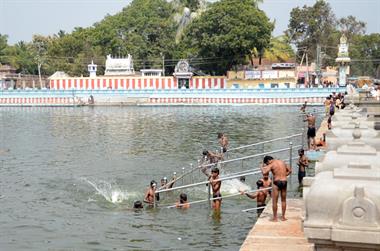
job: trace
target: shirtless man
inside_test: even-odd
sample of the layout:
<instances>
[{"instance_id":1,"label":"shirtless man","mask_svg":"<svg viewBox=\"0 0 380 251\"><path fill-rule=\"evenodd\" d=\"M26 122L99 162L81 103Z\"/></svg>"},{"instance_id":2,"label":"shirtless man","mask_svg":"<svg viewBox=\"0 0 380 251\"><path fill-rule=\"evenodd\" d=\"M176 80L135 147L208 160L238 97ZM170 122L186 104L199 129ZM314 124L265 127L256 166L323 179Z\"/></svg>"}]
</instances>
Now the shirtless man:
<instances>
[{"instance_id":1,"label":"shirtless man","mask_svg":"<svg viewBox=\"0 0 380 251\"><path fill-rule=\"evenodd\" d=\"M309 161L307 157L305 156L303 148L298 151L299 157L298 163L297 163L299 168L298 173L298 177L299 185L302 186L303 184L302 182L304 177L306 176L306 168L308 167Z\"/></svg>"},{"instance_id":2,"label":"shirtless man","mask_svg":"<svg viewBox=\"0 0 380 251\"><path fill-rule=\"evenodd\" d=\"M214 153L210 151L206 150L202 152L203 156L203 159L204 161L202 165L214 164L218 163L219 161L223 159L223 155L218 153ZM211 166L206 166L201 168L201 171L208 176L209 175L208 170ZM213 166L215 165L211 165ZM206 160L208 161L205 161Z\"/></svg>"},{"instance_id":3,"label":"shirtless man","mask_svg":"<svg viewBox=\"0 0 380 251\"><path fill-rule=\"evenodd\" d=\"M176 203L176 208L186 209L190 208L190 205L187 199L187 195L185 193L181 193L180 196L179 202Z\"/></svg>"},{"instance_id":4,"label":"shirtless man","mask_svg":"<svg viewBox=\"0 0 380 251\"><path fill-rule=\"evenodd\" d=\"M273 221L278 221L277 214L277 205L279 194L281 194L281 198L282 216L281 220L285 221L286 204L287 182L287 177L292 171L289 165L285 164L285 162L281 160L276 160L272 158L274 157L269 156L265 156L263 161L264 165L261 166L261 170L263 175L268 174L272 172L274 180L273 182L272 193Z\"/></svg>"},{"instance_id":5,"label":"shirtless man","mask_svg":"<svg viewBox=\"0 0 380 251\"><path fill-rule=\"evenodd\" d=\"M311 113L307 115L305 121L304 119L305 123L307 120L308 124L308 132L307 130L308 144L309 150L312 149L314 149L315 143L316 129L315 127L316 117L312 114Z\"/></svg>"},{"instance_id":6,"label":"shirtless man","mask_svg":"<svg viewBox=\"0 0 380 251\"><path fill-rule=\"evenodd\" d=\"M221 186L221 181L217 181L219 180L219 170L217 167L213 167L211 171L211 175L209 176L209 180L212 188L213 194L213 198L220 198L218 199L214 199L213 202L213 207L215 210L219 210L221 206L221 200L222 202L220 190Z\"/></svg>"},{"instance_id":7,"label":"shirtless man","mask_svg":"<svg viewBox=\"0 0 380 251\"><path fill-rule=\"evenodd\" d=\"M218 141L223 150L223 153L227 152L227 148L229 143L228 144L228 140L227 136L223 133L220 133L219 131L218 136Z\"/></svg>"},{"instance_id":8,"label":"shirtless man","mask_svg":"<svg viewBox=\"0 0 380 251\"><path fill-rule=\"evenodd\" d=\"M252 194L246 193L248 192L240 191L241 195L246 194L246 196L252 199L256 199L257 203L257 208L258 206L257 212L258 218L265 208L266 204L266 200L268 192L268 190L261 190L263 191L258 191ZM256 182L257 188L259 190L264 188L264 184L262 180L261 179Z\"/></svg>"},{"instance_id":9,"label":"shirtless man","mask_svg":"<svg viewBox=\"0 0 380 251\"><path fill-rule=\"evenodd\" d=\"M144 197L144 202L150 204L148 205L153 205L154 203L154 196L156 196L156 201L159 201L159 197L158 194L155 194L156 189L157 185L157 183L153 180L150 182L150 186L147 190Z\"/></svg>"},{"instance_id":10,"label":"shirtless man","mask_svg":"<svg viewBox=\"0 0 380 251\"><path fill-rule=\"evenodd\" d=\"M306 100L300 109L301 112L304 113L305 113L307 105L307 101Z\"/></svg>"}]
</instances>

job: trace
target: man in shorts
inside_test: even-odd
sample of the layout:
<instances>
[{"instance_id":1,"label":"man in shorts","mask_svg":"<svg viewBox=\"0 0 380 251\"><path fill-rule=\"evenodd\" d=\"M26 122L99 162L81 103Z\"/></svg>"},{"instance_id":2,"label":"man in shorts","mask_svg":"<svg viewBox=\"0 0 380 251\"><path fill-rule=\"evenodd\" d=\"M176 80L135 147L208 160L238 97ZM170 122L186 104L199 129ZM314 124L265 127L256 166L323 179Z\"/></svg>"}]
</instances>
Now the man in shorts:
<instances>
[{"instance_id":1,"label":"man in shorts","mask_svg":"<svg viewBox=\"0 0 380 251\"><path fill-rule=\"evenodd\" d=\"M311 113L307 115L305 120L303 121L307 121L308 125L307 137L308 139L308 146L309 150L311 149L315 149L315 143L316 129L315 127L316 117Z\"/></svg>"}]
</instances>

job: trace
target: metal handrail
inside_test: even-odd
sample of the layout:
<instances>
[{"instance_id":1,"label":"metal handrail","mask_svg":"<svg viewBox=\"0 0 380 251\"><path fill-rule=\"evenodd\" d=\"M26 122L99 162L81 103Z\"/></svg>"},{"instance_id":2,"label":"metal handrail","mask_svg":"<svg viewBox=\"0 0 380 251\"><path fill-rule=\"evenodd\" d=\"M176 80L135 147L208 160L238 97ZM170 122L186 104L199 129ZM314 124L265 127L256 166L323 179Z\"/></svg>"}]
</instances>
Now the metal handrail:
<instances>
[{"instance_id":1,"label":"metal handrail","mask_svg":"<svg viewBox=\"0 0 380 251\"><path fill-rule=\"evenodd\" d=\"M223 198L228 198L238 196L242 194L240 193L237 193L233 194L214 198L206 199L195 201L185 203L190 205L194 204L198 204L204 202L217 200ZM269 188L257 189L253 190L244 192L244 194L260 191L270 190L273 188L271 187L267 187ZM176 204L168 206L165 208L173 208L177 206Z\"/></svg>"},{"instance_id":2,"label":"metal handrail","mask_svg":"<svg viewBox=\"0 0 380 251\"><path fill-rule=\"evenodd\" d=\"M207 167L212 166L216 164L223 164L233 162L240 160L244 160L252 158L258 157L269 154L281 152L285 151L290 150L290 146L289 148L285 148L268 152L252 155L250 155L234 159L222 161L215 163L204 165L201 167ZM293 148L301 147L303 145L296 145L298 146L294 146Z\"/></svg>"},{"instance_id":3,"label":"metal handrail","mask_svg":"<svg viewBox=\"0 0 380 251\"><path fill-rule=\"evenodd\" d=\"M199 165L191 169L185 173L184 173L175 179L169 182L176 182L184 177L189 174L201 168L215 166L213 165L229 163L241 160L243 160L258 157L269 154L276 153L284 151L290 150L290 148L284 148L277 150L268 152L252 155L247 156L229 160L221 161L214 163L203 165ZM303 145L298 145L294 148L299 147ZM163 190L159 188L158 190L162 191L160 190Z\"/></svg>"},{"instance_id":4,"label":"metal handrail","mask_svg":"<svg viewBox=\"0 0 380 251\"><path fill-rule=\"evenodd\" d=\"M292 138L299 136L300 136L304 135L302 133L298 133L298 134L291 135L284 137L282 137L265 141L263 141L251 144L238 147L229 149L226 151L228 152L236 150L238 150L246 148L253 146L262 145L260 144L268 143L280 140Z\"/></svg>"},{"instance_id":5,"label":"metal handrail","mask_svg":"<svg viewBox=\"0 0 380 251\"><path fill-rule=\"evenodd\" d=\"M268 152L252 155L247 156L229 160L222 161L215 163L203 165L199 165L191 169L185 173L184 173L175 179L169 182L176 182L181 179L185 177L186 175L190 174L195 171L201 169L199 168L210 167L219 164L229 163L241 160L245 160L247 159L254 158L270 154L282 152L289 150L290 150L290 146L289 148L285 148ZM301 147L302 147L302 145L298 145L293 147L295 149ZM164 189L158 188L157 191L164 191ZM257 169L252 169L255 170Z\"/></svg>"},{"instance_id":6,"label":"metal handrail","mask_svg":"<svg viewBox=\"0 0 380 251\"><path fill-rule=\"evenodd\" d=\"M156 190L155 193L156 194L160 194L158 193L173 191L181 189L189 188L201 185L205 185L210 183L210 181L204 181L202 182L201 182L185 185L177 187L160 190ZM225 177L220 178L216 180L214 180L214 182L221 181L238 178L243 176L252 175L259 173L261 173L261 171L256 171L247 173L244 174L236 175Z\"/></svg>"},{"instance_id":7,"label":"metal handrail","mask_svg":"<svg viewBox=\"0 0 380 251\"><path fill-rule=\"evenodd\" d=\"M243 210L241 211L244 212L248 212L253 210L262 209L266 208L266 206L262 206L260 207L256 207Z\"/></svg>"}]
</instances>

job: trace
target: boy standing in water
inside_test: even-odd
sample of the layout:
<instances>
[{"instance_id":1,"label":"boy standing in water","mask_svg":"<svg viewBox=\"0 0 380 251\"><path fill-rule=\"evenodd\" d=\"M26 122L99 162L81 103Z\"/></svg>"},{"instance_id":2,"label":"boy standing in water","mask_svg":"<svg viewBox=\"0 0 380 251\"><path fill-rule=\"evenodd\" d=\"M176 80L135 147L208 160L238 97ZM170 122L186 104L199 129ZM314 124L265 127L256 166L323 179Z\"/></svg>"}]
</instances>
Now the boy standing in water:
<instances>
[{"instance_id":1,"label":"boy standing in water","mask_svg":"<svg viewBox=\"0 0 380 251\"><path fill-rule=\"evenodd\" d=\"M221 181L219 181L219 170L217 167L213 167L211 171L211 175L209 177L210 184L212 188L213 194L213 198L219 198L213 200L213 208L217 210L219 210L221 206L221 202L222 200L220 191L221 185Z\"/></svg>"},{"instance_id":2,"label":"boy standing in water","mask_svg":"<svg viewBox=\"0 0 380 251\"><path fill-rule=\"evenodd\" d=\"M181 193L180 196L180 198L179 202L176 203L176 208L186 209L190 208L190 205L187 199L187 195L185 193Z\"/></svg>"},{"instance_id":3,"label":"boy standing in water","mask_svg":"<svg viewBox=\"0 0 380 251\"><path fill-rule=\"evenodd\" d=\"M227 136L223 133L220 133L219 131L218 136L218 141L223 150L223 153L227 152L227 148L229 143L228 144L228 140Z\"/></svg>"},{"instance_id":4,"label":"boy standing in water","mask_svg":"<svg viewBox=\"0 0 380 251\"><path fill-rule=\"evenodd\" d=\"M305 113L307 105L307 101L306 100L300 109L301 112L304 113Z\"/></svg>"},{"instance_id":5,"label":"boy standing in water","mask_svg":"<svg viewBox=\"0 0 380 251\"><path fill-rule=\"evenodd\" d=\"M258 206L257 212L258 218L265 208L266 204L266 200L268 192L268 190L261 190L263 191L258 191L253 194L250 194L246 192L241 191L240 193L243 195L244 194L246 194L246 196L252 199L256 199L257 203L257 208ZM264 184L262 180L261 179L256 182L257 188L258 189L264 189Z\"/></svg>"},{"instance_id":6,"label":"boy standing in water","mask_svg":"<svg viewBox=\"0 0 380 251\"><path fill-rule=\"evenodd\" d=\"M268 188L272 186L272 181L270 177L269 178L269 174L266 174L262 176L264 177L260 179L263 183L263 188ZM270 196L271 196L271 190L267 190Z\"/></svg>"},{"instance_id":7,"label":"boy standing in water","mask_svg":"<svg viewBox=\"0 0 380 251\"><path fill-rule=\"evenodd\" d=\"M302 186L303 184L302 182L304 177L306 176L306 168L308 167L309 161L307 157L305 156L304 151L305 150L301 149L297 152L299 153L299 158L298 163L297 163L299 168L298 173L298 177L299 185Z\"/></svg>"},{"instance_id":8,"label":"boy standing in water","mask_svg":"<svg viewBox=\"0 0 380 251\"><path fill-rule=\"evenodd\" d=\"M155 194L156 189L157 185L157 184L153 179L150 183L150 186L146 192L144 198L144 202L149 204L152 205L154 204L154 196L156 196L156 201L159 201L159 194Z\"/></svg>"}]
</instances>

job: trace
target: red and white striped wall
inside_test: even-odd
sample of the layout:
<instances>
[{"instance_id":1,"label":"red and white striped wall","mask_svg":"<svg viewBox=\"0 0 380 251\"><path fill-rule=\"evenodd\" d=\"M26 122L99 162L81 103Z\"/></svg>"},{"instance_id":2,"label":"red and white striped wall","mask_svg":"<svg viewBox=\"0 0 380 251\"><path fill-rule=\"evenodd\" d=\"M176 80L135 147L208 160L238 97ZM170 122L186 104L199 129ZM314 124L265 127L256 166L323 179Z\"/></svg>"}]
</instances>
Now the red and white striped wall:
<instances>
[{"instance_id":1,"label":"red and white striped wall","mask_svg":"<svg viewBox=\"0 0 380 251\"><path fill-rule=\"evenodd\" d=\"M170 97L166 98L150 98L150 104L195 104L228 104L301 104L307 101L311 104L322 104L325 99L324 97L319 97L297 98L224 98L226 97L220 98L212 98L208 97L196 98L183 98L175 97L171 98Z\"/></svg>"},{"instance_id":2,"label":"red and white striped wall","mask_svg":"<svg viewBox=\"0 0 380 251\"><path fill-rule=\"evenodd\" d=\"M72 97L0 97L0 106L64 106L73 105L75 101Z\"/></svg>"},{"instance_id":3,"label":"red and white striped wall","mask_svg":"<svg viewBox=\"0 0 380 251\"><path fill-rule=\"evenodd\" d=\"M226 78L222 77L195 77L191 79L189 85L190 85L190 89L222 89L226 88L227 84L226 82L227 82Z\"/></svg>"},{"instance_id":4,"label":"red and white striped wall","mask_svg":"<svg viewBox=\"0 0 380 251\"><path fill-rule=\"evenodd\" d=\"M50 89L61 90L69 90L73 89L80 90L105 90L109 89L116 90L156 89L178 89L177 83L175 79L171 77L151 78L105 78L77 78L55 79L50 79Z\"/></svg>"},{"instance_id":5,"label":"red and white striped wall","mask_svg":"<svg viewBox=\"0 0 380 251\"><path fill-rule=\"evenodd\" d=\"M173 77L145 77L123 78L118 78L114 77L110 78L101 77L97 78L75 78L53 79L50 80L50 89L61 90L69 90L73 89L80 90L105 90L109 89L116 90L130 90L153 89L178 89L177 79ZM221 89L226 88L226 79L223 77L199 77L190 79L190 89Z\"/></svg>"}]
</instances>

